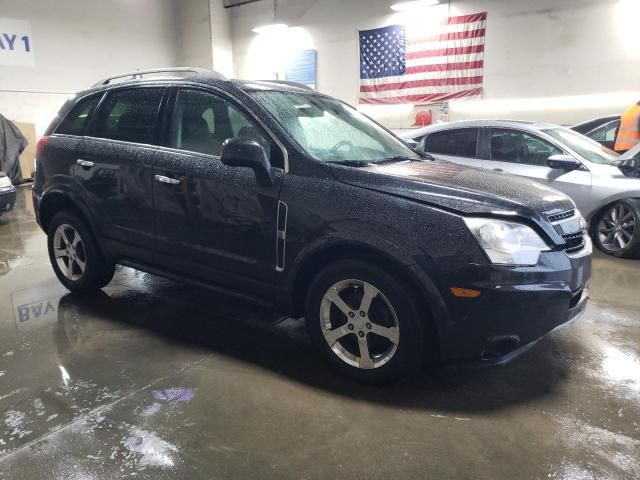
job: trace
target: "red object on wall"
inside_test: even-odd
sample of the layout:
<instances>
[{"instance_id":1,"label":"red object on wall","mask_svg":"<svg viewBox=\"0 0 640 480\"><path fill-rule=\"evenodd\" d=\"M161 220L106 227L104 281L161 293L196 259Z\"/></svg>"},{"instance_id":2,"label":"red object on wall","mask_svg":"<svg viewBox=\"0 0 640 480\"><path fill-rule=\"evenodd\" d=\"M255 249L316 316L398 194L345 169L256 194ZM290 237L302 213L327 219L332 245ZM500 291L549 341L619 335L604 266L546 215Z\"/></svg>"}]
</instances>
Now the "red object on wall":
<instances>
[{"instance_id":1,"label":"red object on wall","mask_svg":"<svg viewBox=\"0 0 640 480\"><path fill-rule=\"evenodd\" d=\"M432 124L432 115L430 111L428 110L422 110L424 111L419 111L416 115L415 120L414 127L422 127L427 126Z\"/></svg>"}]
</instances>

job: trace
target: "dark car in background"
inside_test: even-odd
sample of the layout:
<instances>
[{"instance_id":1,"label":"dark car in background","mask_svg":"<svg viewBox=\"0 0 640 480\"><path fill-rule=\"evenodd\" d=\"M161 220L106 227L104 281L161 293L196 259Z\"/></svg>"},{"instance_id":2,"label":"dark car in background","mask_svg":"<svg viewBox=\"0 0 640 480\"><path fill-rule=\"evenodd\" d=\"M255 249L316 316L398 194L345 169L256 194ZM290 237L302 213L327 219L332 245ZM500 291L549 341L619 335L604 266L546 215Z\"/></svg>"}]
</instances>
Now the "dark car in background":
<instances>
[{"instance_id":1,"label":"dark car in background","mask_svg":"<svg viewBox=\"0 0 640 480\"><path fill-rule=\"evenodd\" d=\"M5 173L0 171L0 216L10 211L14 208L16 199L16 189L13 185L9 177Z\"/></svg>"},{"instance_id":2,"label":"dark car in background","mask_svg":"<svg viewBox=\"0 0 640 480\"><path fill-rule=\"evenodd\" d=\"M47 234L50 259L58 279L72 292L90 292L109 284L117 263L272 304L291 317L305 317L311 338L332 365L361 381L386 382L406 377L420 368L426 358L452 363L501 363L530 347L544 335L576 318L585 309L591 265L591 244L573 202L563 194L530 181L469 168L419 154L388 131L346 104L303 87L277 82L229 81L214 72L192 69L144 72L103 81L66 103L39 143L33 197L38 223ZM175 319L187 328L189 319ZM188 72L196 76L175 78Z\"/></svg>"},{"instance_id":3,"label":"dark car in background","mask_svg":"<svg viewBox=\"0 0 640 480\"><path fill-rule=\"evenodd\" d=\"M613 150L620 125L621 115L612 115L590 120L571 127L571 129L588 137Z\"/></svg>"}]
</instances>

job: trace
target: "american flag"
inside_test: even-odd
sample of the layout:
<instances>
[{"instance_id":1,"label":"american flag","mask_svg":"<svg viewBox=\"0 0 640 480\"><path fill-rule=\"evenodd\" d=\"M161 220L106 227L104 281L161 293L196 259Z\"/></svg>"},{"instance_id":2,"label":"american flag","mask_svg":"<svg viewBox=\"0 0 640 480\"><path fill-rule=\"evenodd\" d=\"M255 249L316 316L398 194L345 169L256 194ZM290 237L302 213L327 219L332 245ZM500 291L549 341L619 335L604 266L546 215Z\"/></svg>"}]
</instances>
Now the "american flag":
<instances>
[{"instance_id":1,"label":"american flag","mask_svg":"<svg viewBox=\"0 0 640 480\"><path fill-rule=\"evenodd\" d=\"M403 26L397 25L360 32L360 103L377 104L429 103L482 94L484 46L487 12L470 15L450 17L441 22L435 32L409 31Z\"/></svg>"}]
</instances>

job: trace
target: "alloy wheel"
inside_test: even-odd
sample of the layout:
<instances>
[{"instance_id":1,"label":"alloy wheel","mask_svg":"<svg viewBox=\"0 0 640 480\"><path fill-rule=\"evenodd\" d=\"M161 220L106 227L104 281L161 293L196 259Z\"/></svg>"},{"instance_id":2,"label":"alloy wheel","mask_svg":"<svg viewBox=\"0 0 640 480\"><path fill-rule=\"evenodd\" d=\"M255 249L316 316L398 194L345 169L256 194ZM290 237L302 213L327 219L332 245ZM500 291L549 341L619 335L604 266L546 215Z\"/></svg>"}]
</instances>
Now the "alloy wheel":
<instances>
[{"instance_id":1,"label":"alloy wheel","mask_svg":"<svg viewBox=\"0 0 640 480\"><path fill-rule=\"evenodd\" d=\"M400 329L396 312L392 305L380 290L368 283L358 279L350 279L337 282L329 288L323 297L320 307L320 319L322 332L326 341L337 357L349 365L361 369L373 369L381 367L392 359L398 348Z\"/></svg>"},{"instance_id":2,"label":"alloy wheel","mask_svg":"<svg viewBox=\"0 0 640 480\"><path fill-rule=\"evenodd\" d=\"M598 234L600 243L607 251L618 252L625 249L633 239L635 231L636 225L634 214L630 208L623 204L617 204L604 214L598 225Z\"/></svg>"},{"instance_id":3,"label":"alloy wheel","mask_svg":"<svg viewBox=\"0 0 640 480\"><path fill-rule=\"evenodd\" d=\"M70 225L66 224L62 224L56 229L53 240L53 251L56 262L61 272L68 280L77 281L83 276L86 268L86 254L83 241L80 235L76 229Z\"/></svg>"}]
</instances>

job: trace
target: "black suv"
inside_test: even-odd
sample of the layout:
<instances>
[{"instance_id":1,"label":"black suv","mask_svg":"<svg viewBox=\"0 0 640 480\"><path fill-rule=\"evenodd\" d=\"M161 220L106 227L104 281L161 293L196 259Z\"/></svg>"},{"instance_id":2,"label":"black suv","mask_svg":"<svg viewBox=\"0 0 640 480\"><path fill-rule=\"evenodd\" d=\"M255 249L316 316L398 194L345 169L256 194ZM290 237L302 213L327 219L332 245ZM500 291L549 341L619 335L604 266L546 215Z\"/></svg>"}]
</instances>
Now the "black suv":
<instances>
[{"instance_id":1,"label":"black suv","mask_svg":"<svg viewBox=\"0 0 640 480\"><path fill-rule=\"evenodd\" d=\"M106 80L68 101L39 143L33 196L39 224L47 234L51 263L60 281L73 292L90 292L110 283L115 263L268 302L292 317L305 317L311 338L333 365L361 381L386 382L409 376L429 357L448 363L501 363L523 351L547 333L575 318L585 307L591 264L591 244L572 201L561 193L523 179L464 167L419 154L384 128L343 102L287 82L227 80L214 72L192 69L175 69L170 72L156 70Z\"/></svg>"}]
</instances>

